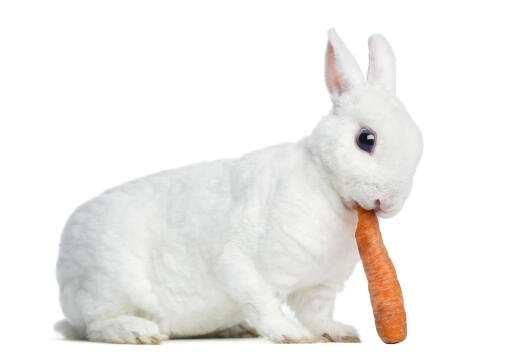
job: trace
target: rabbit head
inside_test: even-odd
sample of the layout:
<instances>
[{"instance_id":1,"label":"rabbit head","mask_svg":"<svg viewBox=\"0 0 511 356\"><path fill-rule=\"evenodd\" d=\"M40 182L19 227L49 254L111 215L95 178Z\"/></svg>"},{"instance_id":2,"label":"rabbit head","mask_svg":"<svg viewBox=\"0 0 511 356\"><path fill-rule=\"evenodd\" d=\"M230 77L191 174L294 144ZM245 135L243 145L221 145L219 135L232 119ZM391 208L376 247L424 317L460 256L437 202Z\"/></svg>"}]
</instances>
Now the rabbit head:
<instances>
[{"instance_id":1,"label":"rabbit head","mask_svg":"<svg viewBox=\"0 0 511 356\"><path fill-rule=\"evenodd\" d=\"M390 217L399 212L410 192L415 170L422 154L422 134L400 101L395 94L395 60L393 52L387 40L381 35L374 35L369 38L369 67L366 80L354 58L332 28L328 33L328 42L326 54L326 82L333 104L330 114L322 119L309 138L309 144L314 156L324 169L328 179L347 207L354 208L359 205L366 209L374 209L380 217Z\"/></svg>"}]
</instances>

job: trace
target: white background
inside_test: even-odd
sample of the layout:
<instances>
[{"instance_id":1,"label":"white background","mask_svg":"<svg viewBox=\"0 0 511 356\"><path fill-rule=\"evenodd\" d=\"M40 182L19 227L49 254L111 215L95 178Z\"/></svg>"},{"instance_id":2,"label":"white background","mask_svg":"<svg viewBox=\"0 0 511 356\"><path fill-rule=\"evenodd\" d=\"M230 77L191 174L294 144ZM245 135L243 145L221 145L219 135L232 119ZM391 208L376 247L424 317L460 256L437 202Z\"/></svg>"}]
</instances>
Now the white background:
<instances>
[{"instance_id":1,"label":"white background","mask_svg":"<svg viewBox=\"0 0 511 356\"><path fill-rule=\"evenodd\" d=\"M2 354L37 352L68 355L156 353L210 353L249 354L293 352L301 354L445 354L462 350L486 352L508 351L510 299L509 165L511 50L509 15L506 2L404 1L213 1L160 1L1 1L0 8L0 257ZM397 217L381 222L384 238L403 287L409 322L409 338L400 345L384 345L375 333L365 279L360 264L338 300L336 314L340 320L355 325L361 333L363 344L269 345L262 341L169 341L160 346L125 346L62 341L51 328L61 317L54 271L60 232L68 215L79 204L107 188L139 176L198 161L237 156L260 147L286 141L295 141L308 134L331 106L323 81L323 63L327 29L335 26L364 69L367 63L366 38L375 31L385 34L394 47L398 62L398 94L423 130L425 146L411 198Z\"/></svg>"}]
</instances>

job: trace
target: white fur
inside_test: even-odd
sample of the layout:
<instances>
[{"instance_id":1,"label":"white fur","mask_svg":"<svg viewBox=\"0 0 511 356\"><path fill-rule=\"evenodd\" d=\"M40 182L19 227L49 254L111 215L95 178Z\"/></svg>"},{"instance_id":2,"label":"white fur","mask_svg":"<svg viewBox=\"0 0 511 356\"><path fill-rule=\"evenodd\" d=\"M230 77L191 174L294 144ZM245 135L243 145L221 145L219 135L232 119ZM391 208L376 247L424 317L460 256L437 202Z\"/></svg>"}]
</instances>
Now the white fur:
<instances>
[{"instance_id":1,"label":"white fur","mask_svg":"<svg viewBox=\"0 0 511 356\"><path fill-rule=\"evenodd\" d=\"M381 35L375 34L370 37L368 42L369 46L369 63L367 77L368 82L374 85L381 85L394 92L396 88L395 80L396 76L395 57L391 47L387 40Z\"/></svg>"},{"instance_id":2,"label":"white fur","mask_svg":"<svg viewBox=\"0 0 511 356\"><path fill-rule=\"evenodd\" d=\"M357 219L353 208L357 203L370 210L378 198L381 202L380 216L391 216L399 211L410 191L414 172L422 151L421 134L389 86L362 82L360 68L332 29L328 39L335 56L327 56L327 83L342 83L331 91L334 107L331 113L322 119L311 135L296 143L283 144L251 153L239 159L208 162L154 174L116 187L85 203L71 215L63 232L57 270L62 307L67 320L78 334L91 340L111 342L144 343L169 337L197 336L248 324L273 341L314 338L327 333L335 340L357 335L355 329L332 319L335 298L359 259L354 235ZM376 149L372 155L360 150L355 143L355 135L363 125L377 131ZM280 308L285 301L293 309L301 325L288 320ZM393 68L387 57L378 63L377 73ZM334 62L336 71L328 71L329 60ZM373 50L371 55L378 56L381 51ZM388 73L377 77L389 78Z\"/></svg>"}]
</instances>

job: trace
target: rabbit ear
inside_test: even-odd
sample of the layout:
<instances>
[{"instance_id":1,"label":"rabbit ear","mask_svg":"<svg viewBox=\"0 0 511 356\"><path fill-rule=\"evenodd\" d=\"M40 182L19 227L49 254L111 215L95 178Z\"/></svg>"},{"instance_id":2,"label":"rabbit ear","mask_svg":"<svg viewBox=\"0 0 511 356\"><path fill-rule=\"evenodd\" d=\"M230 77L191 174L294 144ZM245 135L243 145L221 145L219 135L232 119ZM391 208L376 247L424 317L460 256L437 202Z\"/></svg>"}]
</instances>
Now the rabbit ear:
<instances>
[{"instance_id":1,"label":"rabbit ear","mask_svg":"<svg viewBox=\"0 0 511 356\"><path fill-rule=\"evenodd\" d=\"M385 38L385 37L379 34L374 34L368 39L369 55L369 66L367 76L368 82L375 85L381 85L395 93L396 81L396 70L395 57L392 49L389 43Z\"/></svg>"},{"instance_id":2,"label":"rabbit ear","mask_svg":"<svg viewBox=\"0 0 511 356\"><path fill-rule=\"evenodd\" d=\"M332 98L339 96L342 93L358 86L364 82L364 77L354 57L348 50L345 45L339 37L334 29L330 29L328 32L328 42L326 54L325 69L325 76L327 86Z\"/></svg>"}]
</instances>

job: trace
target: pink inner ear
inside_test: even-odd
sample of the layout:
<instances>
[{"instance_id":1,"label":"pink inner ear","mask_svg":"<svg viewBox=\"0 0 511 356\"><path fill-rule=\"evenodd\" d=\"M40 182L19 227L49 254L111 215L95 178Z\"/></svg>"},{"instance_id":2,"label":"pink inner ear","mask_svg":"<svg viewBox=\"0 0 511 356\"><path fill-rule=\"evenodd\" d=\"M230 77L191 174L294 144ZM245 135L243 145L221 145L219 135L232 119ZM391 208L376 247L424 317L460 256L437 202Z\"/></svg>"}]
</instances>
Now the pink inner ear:
<instances>
[{"instance_id":1,"label":"pink inner ear","mask_svg":"<svg viewBox=\"0 0 511 356\"><path fill-rule=\"evenodd\" d=\"M325 70L326 82L328 89L331 95L340 95L341 91L341 82L336 68L335 57L335 53L331 44L328 43L326 55L326 66Z\"/></svg>"}]
</instances>

